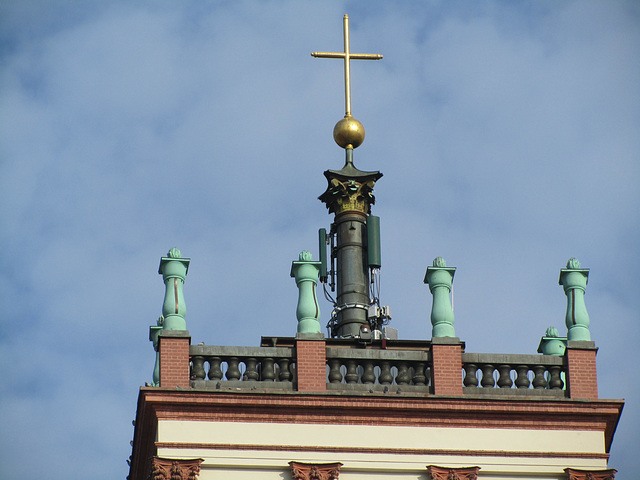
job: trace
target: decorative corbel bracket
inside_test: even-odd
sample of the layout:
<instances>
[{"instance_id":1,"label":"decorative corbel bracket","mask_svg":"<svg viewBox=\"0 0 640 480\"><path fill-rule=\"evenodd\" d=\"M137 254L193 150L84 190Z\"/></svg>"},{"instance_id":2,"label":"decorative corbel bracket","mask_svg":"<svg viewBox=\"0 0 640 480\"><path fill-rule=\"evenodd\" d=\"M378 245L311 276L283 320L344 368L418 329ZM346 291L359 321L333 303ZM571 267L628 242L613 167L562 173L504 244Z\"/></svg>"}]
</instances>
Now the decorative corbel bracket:
<instances>
[{"instance_id":1,"label":"decorative corbel bracket","mask_svg":"<svg viewBox=\"0 0 640 480\"><path fill-rule=\"evenodd\" d=\"M288 463L291 467L291 471L293 480L338 480L339 478L340 468L343 463L318 464L304 463L292 461Z\"/></svg>"}]
</instances>

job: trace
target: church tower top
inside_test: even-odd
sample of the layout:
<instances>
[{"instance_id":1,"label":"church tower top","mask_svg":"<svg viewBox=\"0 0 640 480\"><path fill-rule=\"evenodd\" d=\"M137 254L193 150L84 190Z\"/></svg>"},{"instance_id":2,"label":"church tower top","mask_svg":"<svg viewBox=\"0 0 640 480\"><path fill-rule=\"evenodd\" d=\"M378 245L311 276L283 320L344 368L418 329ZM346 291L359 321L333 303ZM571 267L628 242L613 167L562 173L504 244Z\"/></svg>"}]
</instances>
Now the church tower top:
<instances>
[{"instance_id":1,"label":"church tower top","mask_svg":"<svg viewBox=\"0 0 640 480\"><path fill-rule=\"evenodd\" d=\"M379 237L377 216L372 220L371 205L375 203L373 192L374 183L383 175L379 171L369 172L358 170L353 163L353 150L363 143L365 135L364 126L351 115L350 60L380 60L383 56L378 54L355 54L350 52L349 37L349 16L344 14L343 23L344 52L315 52L310 55L319 58L340 58L344 60L345 102L345 116L335 125L333 133L335 142L345 150L345 164L341 170L326 170L324 174L328 182L327 189L319 198L335 216L328 235L320 233L321 256L327 245L331 244L331 256L330 287L334 292L337 283L337 294L335 300L327 293L335 305L329 325L331 335L343 338L359 338L363 332L369 332L371 325L369 321L369 309L380 302L375 294L376 288L370 289L370 285L377 285L380 263L378 257L369 259L369 254L377 251L374 247L369 253L369 244L375 245ZM324 276L323 284L328 280L328 276Z\"/></svg>"}]
</instances>

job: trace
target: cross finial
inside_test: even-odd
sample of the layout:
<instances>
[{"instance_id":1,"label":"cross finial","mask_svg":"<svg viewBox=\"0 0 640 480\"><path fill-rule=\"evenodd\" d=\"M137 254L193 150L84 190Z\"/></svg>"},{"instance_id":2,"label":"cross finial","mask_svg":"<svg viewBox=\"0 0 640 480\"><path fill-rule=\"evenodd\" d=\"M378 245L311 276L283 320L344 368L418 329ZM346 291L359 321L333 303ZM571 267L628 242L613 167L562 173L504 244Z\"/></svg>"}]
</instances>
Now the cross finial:
<instances>
[{"instance_id":1,"label":"cross finial","mask_svg":"<svg viewBox=\"0 0 640 480\"><path fill-rule=\"evenodd\" d=\"M344 58L345 90L345 117L351 117L351 104L350 81L350 59L379 60L383 58L383 56L378 54L362 54L350 53L349 40L349 17L345 13L343 21L344 52L314 52L310 54L314 57L323 58Z\"/></svg>"}]
</instances>

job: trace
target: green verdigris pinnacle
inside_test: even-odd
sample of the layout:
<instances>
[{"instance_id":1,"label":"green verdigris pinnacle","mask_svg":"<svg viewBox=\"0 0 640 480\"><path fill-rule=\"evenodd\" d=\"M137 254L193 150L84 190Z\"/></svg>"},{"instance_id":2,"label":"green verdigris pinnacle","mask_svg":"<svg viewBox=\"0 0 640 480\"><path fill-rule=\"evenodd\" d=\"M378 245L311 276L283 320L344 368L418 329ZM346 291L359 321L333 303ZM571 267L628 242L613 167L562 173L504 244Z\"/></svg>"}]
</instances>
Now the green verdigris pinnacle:
<instances>
[{"instance_id":1,"label":"green verdigris pinnacle","mask_svg":"<svg viewBox=\"0 0 640 480\"><path fill-rule=\"evenodd\" d=\"M568 329L567 337L569 341L591 341L589 329L590 320L584 300L584 295L588 279L589 269L585 269L581 268L580 263L576 258L569 258L566 268L560 270L559 284L563 286L564 291L567 297L567 306L565 320L566 325Z\"/></svg>"},{"instance_id":2,"label":"green verdigris pinnacle","mask_svg":"<svg viewBox=\"0 0 640 480\"><path fill-rule=\"evenodd\" d=\"M557 328L551 326L547 328L544 336L542 337L538 348L538 352L547 355L552 355L561 356L565 354L567 337L560 337L559 333Z\"/></svg>"},{"instance_id":3,"label":"green verdigris pinnacle","mask_svg":"<svg viewBox=\"0 0 640 480\"><path fill-rule=\"evenodd\" d=\"M186 330L186 323L185 319L186 311L186 307L183 294L183 287L190 261L190 259L181 257L180 251L176 248L173 248L168 252L167 257L162 257L161 259L158 273L163 275L163 279L165 284L165 295L162 312L164 317L163 330Z\"/></svg>"},{"instance_id":4,"label":"green verdigris pinnacle","mask_svg":"<svg viewBox=\"0 0 640 480\"><path fill-rule=\"evenodd\" d=\"M155 387L159 386L160 372L160 366L159 343L159 335L163 327L164 319L161 315L157 321L157 326L150 326L149 340L153 342L153 347L156 353L155 363L153 373L153 381L151 385Z\"/></svg>"},{"instance_id":5,"label":"green verdigris pinnacle","mask_svg":"<svg viewBox=\"0 0 640 480\"><path fill-rule=\"evenodd\" d=\"M320 313L316 292L316 287L319 277L321 262L312 260L312 254L308 251L304 250L299 255L299 261L292 261L291 276L295 278L299 293L296 314L298 322L297 329L297 333L321 333L321 329L319 321Z\"/></svg>"},{"instance_id":6,"label":"green verdigris pinnacle","mask_svg":"<svg viewBox=\"0 0 640 480\"><path fill-rule=\"evenodd\" d=\"M436 257L433 262L433 266L427 268L424 283L428 284L433 297L432 310L431 309L432 337L456 337L454 327L454 315L451 303L450 296L451 289L456 268L454 267L446 267L446 261L441 257Z\"/></svg>"}]
</instances>

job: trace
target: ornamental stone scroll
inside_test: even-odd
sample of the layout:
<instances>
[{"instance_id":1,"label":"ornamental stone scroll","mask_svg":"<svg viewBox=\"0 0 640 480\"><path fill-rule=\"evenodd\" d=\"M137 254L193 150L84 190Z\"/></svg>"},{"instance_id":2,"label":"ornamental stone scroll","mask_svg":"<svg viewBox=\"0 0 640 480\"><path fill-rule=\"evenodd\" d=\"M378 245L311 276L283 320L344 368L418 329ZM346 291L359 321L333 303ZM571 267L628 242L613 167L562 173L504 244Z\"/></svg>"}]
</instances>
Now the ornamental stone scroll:
<instances>
[{"instance_id":1,"label":"ornamental stone scroll","mask_svg":"<svg viewBox=\"0 0 640 480\"><path fill-rule=\"evenodd\" d=\"M292 461L289 463L291 470L293 480L339 480L340 467L343 465L340 463L318 464L304 463Z\"/></svg>"},{"instance_id":2,"label":"ornamental stone scroll","mask_svg":"<svg viewBox=\"0 0 640 480\"><path fill-rule=\"evenodd\" d=\"M470 467L460 467L456 468L430 465L427 468L430 480L477 480L480 467L476 466Z\"/></svg>"},{"instance_id":3,"label":"ornamental stone scroll","mask_svg":"<svg viewBox=\"0 0 640 480\"><path fill-rule=\"evenodd\" d=\"M200 465L204 460L200 458L194 459L172 459L168 458L154 457L152 461L151 471L149 477L150 480L197 480L200 472Z\"/></svg>"}]
</instances>

